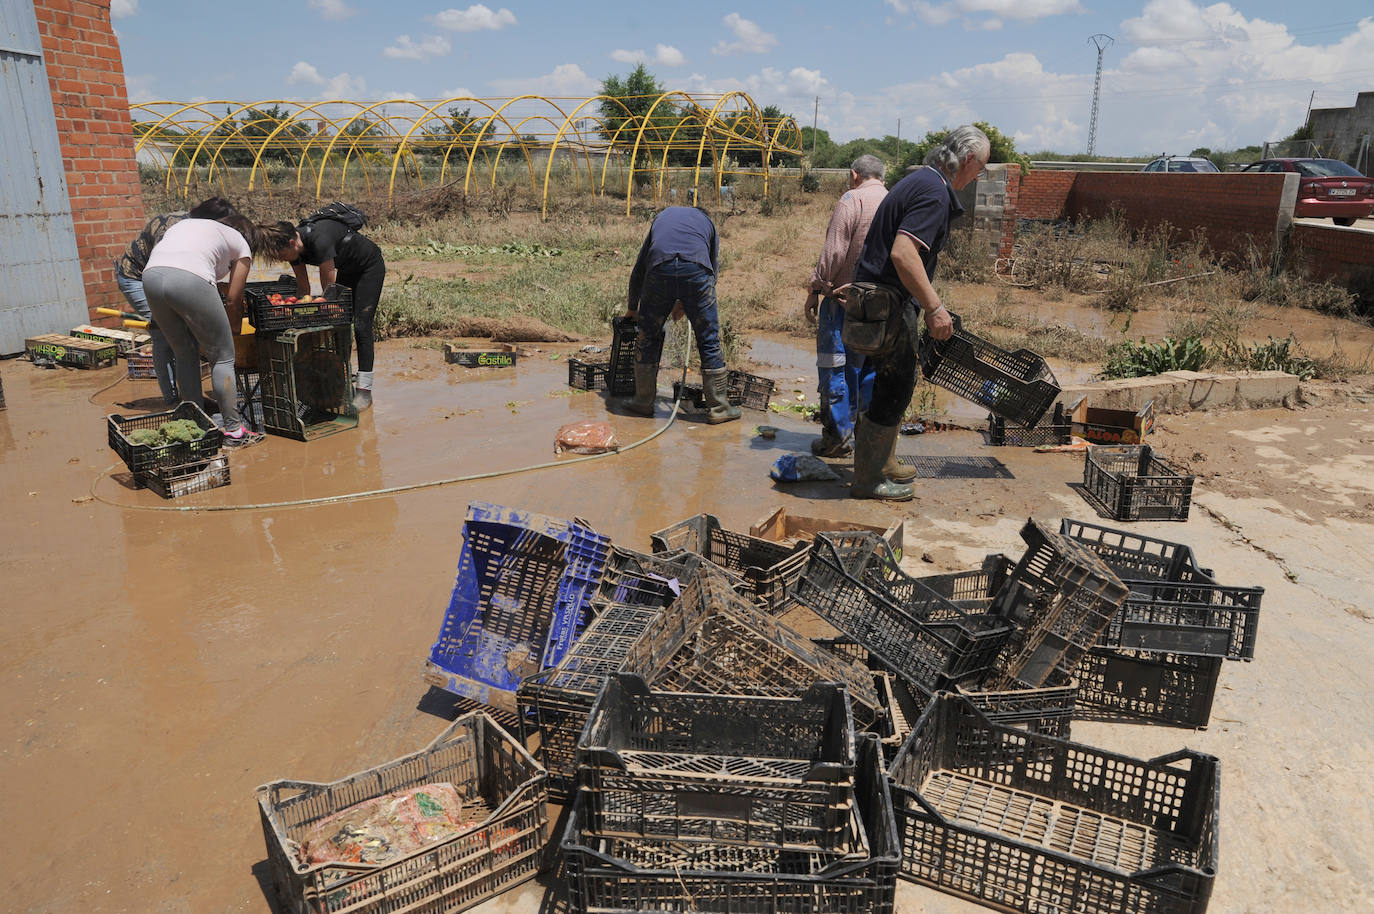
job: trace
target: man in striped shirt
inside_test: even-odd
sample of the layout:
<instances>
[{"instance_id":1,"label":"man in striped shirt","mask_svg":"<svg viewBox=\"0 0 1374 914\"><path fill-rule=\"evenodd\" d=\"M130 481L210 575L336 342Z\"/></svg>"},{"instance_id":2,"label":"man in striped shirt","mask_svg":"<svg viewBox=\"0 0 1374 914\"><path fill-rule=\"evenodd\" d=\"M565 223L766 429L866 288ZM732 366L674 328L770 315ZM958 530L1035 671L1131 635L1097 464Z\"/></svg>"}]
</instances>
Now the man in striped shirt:
<instances>
[{"instance_id":1,"label":"man in striped shirt","mask_svg":"<svg viewBox=\"0 0 1374 914\"><path fill-rule=\"evenodd\" d=\"M887 193L883 180L885 164L874 155L862 155L851 164L850 188L836 204L828 226L824 246L811 276L805 310L808 321L816 324L816 337L822 435L810 445L814 455L826 457L843 457L850 453L854 418L867 404L873 381L873 370L861 356L847 354L841 340L845 311L831 293L837 288L850 283L875 211Z\"/></svg>"}]
</instances>

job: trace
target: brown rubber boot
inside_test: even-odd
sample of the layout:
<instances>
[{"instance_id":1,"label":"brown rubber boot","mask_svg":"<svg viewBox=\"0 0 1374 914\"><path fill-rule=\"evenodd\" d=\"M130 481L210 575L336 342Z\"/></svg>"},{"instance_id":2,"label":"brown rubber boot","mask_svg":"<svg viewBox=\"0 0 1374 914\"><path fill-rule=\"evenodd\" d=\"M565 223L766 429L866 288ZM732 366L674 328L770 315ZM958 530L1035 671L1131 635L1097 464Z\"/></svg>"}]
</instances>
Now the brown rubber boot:
<instances>
[{"instance_id":1,"label":"brown rubber boot","mask_svg":"<svg viewBox=\"0 0 1374 914\"><path fill-rule=\"evenodd\" d=\"M705 401L709 411L706 420L707 424L718 424L739 419L741 415L740 407L728 403L728 372L726 368L702 370L703 392Z\"/></svg>"}]
</instances>

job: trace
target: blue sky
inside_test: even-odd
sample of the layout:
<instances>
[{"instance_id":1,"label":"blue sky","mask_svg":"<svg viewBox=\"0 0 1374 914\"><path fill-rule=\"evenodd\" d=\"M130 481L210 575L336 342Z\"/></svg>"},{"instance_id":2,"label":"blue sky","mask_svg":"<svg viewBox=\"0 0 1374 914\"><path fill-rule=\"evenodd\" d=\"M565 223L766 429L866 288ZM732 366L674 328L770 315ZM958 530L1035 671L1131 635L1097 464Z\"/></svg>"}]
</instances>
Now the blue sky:
<instances>
[{"instance_id":1,"label":"blue sky","mask_svg":"<svg viewBox=\"0 0 1374 914\"><path fill-rule=\"evenodd\" d=\"M1196 146L1227 148L1283 137L1301 123L1313 90L1316 107L1350 107L1358 90L1374 90L1374 10L1368 0L1329 0L1316 6L1258 0L1202 5L1186 0L1095 2L1091 0L852 0L846 3L703 1L675 5L611 0L591 4L515 1L446 5L444 0L286 0L209 5L175 0L113 0L131 101L225 99L249 102L262 99L503 97L527 92L570 97L594 94L600 81L643 60L666 88L710 92L744 89L761 105L775 104L810 125L815 96L821 96L819 124L838 140L898 132L907 137L935 128L983 119L1014 136L1022 151L1086 149L1097 54L1089 36L1103 32L1116 40L1105 52L1096 151L1100 154L1186 153Z\"/></svg>"}]
</instances>

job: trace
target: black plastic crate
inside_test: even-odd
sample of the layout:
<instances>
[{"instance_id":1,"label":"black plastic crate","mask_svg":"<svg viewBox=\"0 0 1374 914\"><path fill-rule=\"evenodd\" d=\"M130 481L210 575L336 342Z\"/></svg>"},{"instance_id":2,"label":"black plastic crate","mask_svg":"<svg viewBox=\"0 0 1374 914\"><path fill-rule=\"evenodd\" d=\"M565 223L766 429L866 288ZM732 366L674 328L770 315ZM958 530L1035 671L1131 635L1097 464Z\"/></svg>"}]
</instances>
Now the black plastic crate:
<instances>
[{"instance_id":1,"label":"black plastic crate","mask_svg":"<svg viewBox=\"0 0 1374 914\"><path fill-rule=\"evenodd\" d=\"M1079 660L1098 640L1127 597L1129 591L1117 576L1093 553L1074 540L1061 535L1030 518L1020 533L1028 548L1000 590L993 604L994 611L1018 627L996 662L996 674L986 684L993 689L1041 686L1052 682L1056 674L1066 678L1073 675Z\"/></svg>"},{"instance_id":2,"label":"black plastic crate","mask_svg":"<svg viewBox=\"0 0 1374 914\"><path fill-rule=\"evenodd\" d=\"M794 593L797 599L869 651L872 656L913 685L932 693L955 683L982 680L1014 629L1005 619L986 613L969 613L900 571L887 543L876 533L821 533L816 536L809 561Z\"/></svg>"},{"instance_id":3,"label":"black plastic crate","mask_svg":"<svg viewBox=\"0 0 1374 914\"><path fill-rule=\"evenodd\" d=\"M258 286L245 288L244 296L250 322L258 334L275 331L352 325L354 309L353 290L345 286L332 284L320 295L311 295L312 301L276 304L269 299L272 294L297 295L295 284L265 283Z\"/></svg>"},{"instance_id":4,"label":"black plastic crate","mask_svg":"<svg viewBox=\"0 0 1374 914\"><path fill-rule=\"evenodd\" d=\"M1189 514L1194 476L1185 474L1155 454L1150 445L1125 445L1121 446L1089 446L1084 466L1083 491L1113 519L1121 521L1152 520L1185 521Z\"/></svg>"},{"instance_id":5,"label":"black plastic crate","mask_svg":"<svg viewBox=\"0 0 1374 914\"><path fill-rule=\"evenodd\" d=\"M256 793L268 855L268 866L282 910L295 914L406 914L417 911L462 912L536 876L549 824L544 769L488 715L475 711L459 718L425 749L331 783L280 780L259 788ZM462 797L470 823L425 849L386 863L305 863L299 858L300 840L316 822L363 801L437 782L451 783Z\"/></svg>"},{"instance_id":6,"label":"black plastic crate","mask_svg":"<svg viewBox=\"0 0 1374 914\"><path fill-rule=\"evenodd\" d=\"M1216 657L1234 660L1251 660L1254 656L1261 602L1264 592L1263 587L1234 587L1204 583L1182 584L1127 581L1130 593L1121 611L1112 621L1100 640L1101 645L1169 654Z\"/></svg>"},{"instance_id":7,"label":"black plastic crate","mask_svg":"<svg viewBox=\"0 0 1374 914\"><path fill-rule=\"evenodd\" d=\"M901 878L1006 911L1098 914L1204 914L1218 865L1219 763L1215 757L1187 750L1144 760L992 723L965 699L945 693L932 701L890 769L894 807L904 846Z\"/></svg>"},{"instance_id":8,"label":"black plastic crate","mask_svg":"<svg viewBox=\"0 0 1374 914\"><path fill-rule=\"evenodd\" d=\"M1053 415L1050 420L1029 428L1013 423L1009 425L1006 420L994 414L989 414L987 434L989 446L1035 447L1069 444L1072 437L1070 423L1064 414L1064 409L1061 403L1055 402Z\"/></svg>"},{"instance_id":9,"label":"black plastic crate","mask_svg":"<svg viewBox=\"0 0 1374 914\"><path fill-rule=\"evenodd\" d=\"M636 360L637 319L620 316L613 319L612 324L613 331L608 373L609 377L608 381L610 394L617 397L634 396L634 368Z\"/></svg>"},{"instance_id":10,"label":"black plastic crate","mask_svg":"<svg viewBox=\"0 0 1374 914\"><path fill-rule=\"evenodd\" d=\"M642 606L665 607L674 601L682 588L700 569L706 560L696 553L681 551L650 555L611 545L598 590L598 600Z\"/></svg>"},{"instance_id":11,"label":"black plastic crate","mask_svg":"<svg viewBox=\"0 0 1374 914\"><path fill-rule=\"evenodd\" d=\"M653 624L649 635L632 649L624 669L641 675L656 690L780 697L791 697L805 692L815 682L833 682L848 689L855 720L864 728L880 723L889 710L876 691L869 670L818 649L814 643L731 588L729 580L713 566L706 566L686 584L680 595Z\"/></svg>"},{"instance_id":12,"label":"black plastic crate","mask_svg":"<svg viewBox=\"0 0 1374 914\"><path fill-rule=\"evenodd\" d=\"M156 379L156 374L153 362L152 344L148 343L129 351L126 357L126 367L127 377L131 380L145 380Z\"/></svg>"},{"instance_id":13,"label":"black plastic crate","mask_svg":"<svg viewBox=\"0 0 1374 914\"><path fill-rule=\"evenodd\" d=\"M801 542L788 546L725 529L714 515L701 513L650 535L654 553L665 553L681 550L697 553L712 562L744 578L761 604L775 611L785 607L790 592L806 565L810 544Z\"/></svg>"},{"instance_id":14,"label":"black plastic crate","mask_svg":"<svg viewBox=\"0 0 1374 914\"><path fill-rule=\"evenodd\" d=\"M853 792L869 851L865 859L836 858L833 854L767 847L643 840L591 836L586 829L590 797L579 797L560 840L568 874L570 910L576 914L594 911L694 912L698 914L765 914L819 912L830 914L893 914L895 883L901 852L888 783L881 769L881 753L875 738L861 737L858 741Z\"/></svg>"},{"instance_id":15,"label":"black plastic crate","mask_svg":"<svg viewBox=\"0 0 1374 914\"><path fill-rule=\"evenodd\" d=\"M773 380L731 368L727 373L727 401L732 405L763 411L767 411L772 394L777 386ZM695 408L702 409L707 407L703 389L700 383L673 381L673 398Z\"/></svg>"},{"instance_id":16,"label":"black plastic crate","mask_svg":"<svg viewBox=\"0 0 1374 914\"><path fill-rule=\"evenodd\" d=\"M304 442L355 428L358 423L350 366L352 326L321 326L256 333L264 431Z\"/></svg>"},{"instance_id":17,"label":"black plastic crate","mask_svg":"<svg viewBox=\"0 0 1374 914\"><path fill-rule=\"evenodd\" d=\"M1098 647L1085 654L1075 675L1078 685L1078 716L1082 719L1121 721L1202 729L1208 726L1222 663L1222 658L1162 654Z\"/></svg>"},{"instance_id":18,"label":"black plastic crate","mask_svg":"<svg viewBox=\"0 0 1374 914\"><path fill-rule=\"evenodd\" d=\"M588 362L574 357L568 359L568 386L575 389L594 391L607 390L609 385L609 362Z\"/></svg>"},{"instance_id":19,"label":"black plastic crate","mask_svg":"<svg viewBox=\"0 0 1374 914\"><path fill-rule=\"evenodd\" d=\"M1124 581L1155 581L1173 583L1218 583L1211 568L1200 567L1190 545L1150 537L1136 532L1065 518L1061 520L1060 533L1077 540L1100 557Z\"/></svg>"},{"instance_id":20,"label":"black plastic crate","mask_svg":"<svg viewBox=\"0 0 1374 914\"><path fill-rule=\"evenodd\" d=\"M198 405L184 402L169 411L127 418L118 414L107 416L108 444L136 477L159 467L179 466L213 457L218 453L223 442L223 433ZM131 432L143 429L155 429L170 420L193 420L205 433L199 441L172 443L156 447L132 442L127 436Z\"/></svg>"},{"instance_id":21,"label":"black plastic crate","mask_svg":"<svg viewBox=\"0 0 1374 914\"><path fill-rule=\"evenodd\" d=\"M963 329L961 318L951 313L955 326L954 336L944 341L935 341L923 328L920 348L923 375L930 381L988 410L999 417L1026 428L1035 427L1062 391L1044 358L1024 349L1009 352Z\"/></svg>"},{"instance_id":22,"label":"black plastic crate","mask_svg":"<svg viewBox=\"0 0 1374 914\"><path fill-rule=\"evenodd\" d=\"M237 407L244 422L254 431L263 433L265 424L262 401L262 385L261 376L256 369L235 368Z\"/></svg>"},{"instance_id":23,"label":"black plastic crate","mask_svg":"<svg viewBox=\"0 0 1374 914\"><path fill-rule=\"evenodd\" d=\"M159 467L138 475L137 482L165 499L170 499L198 493L229 485L231 481L230 469L227 455L220 455L176 467Z\"/></svg>"},{"instance_id":24,"label":"black plastic crate","mask_svg":"<svg viewBox=\"0 0 1374 914\"><path fill-rule=\"evenodd\" d=\"M800 696L785 698L651 690L642 677L621 673L607 678L576 746L579 790L588 801L584 833L610 836L812 848L844 855L855 851L853 830L854 723L846 690L829 683L816 683Z\"/></svg>"},{"instance_id":25,"label":"black plastic crate","mask_svg":"<svg viewBox=\"0 0 1374 914\"><path fill-rule=\"evenodd\" d=\"M588 714L607 677L623 669L631 647L640 639L661 613L661 607L613 603L603 606L558 665L522 679L516 692L521 740L528 746L537 733L538 743L534 755L549 772L550 795L560 798L570 796L575 786L575 754L577 741L586 723Z\"/></svg>"}]
</instances>

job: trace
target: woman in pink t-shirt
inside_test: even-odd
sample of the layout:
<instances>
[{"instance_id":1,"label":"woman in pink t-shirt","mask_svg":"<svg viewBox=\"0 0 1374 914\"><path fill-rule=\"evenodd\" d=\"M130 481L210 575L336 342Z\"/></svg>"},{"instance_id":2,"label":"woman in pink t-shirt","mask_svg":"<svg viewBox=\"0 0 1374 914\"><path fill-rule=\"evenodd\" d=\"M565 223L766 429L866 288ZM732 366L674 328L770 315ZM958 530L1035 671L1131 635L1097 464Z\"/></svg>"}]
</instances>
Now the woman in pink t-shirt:
<instances>
[{"instance_id":1,"label":"woman in pink t-shirt","mask_svg":"<svg viewBox=\"0 0 1374 914\"><path fill-rule=\"evenodd\" d=\"M247 218L236 214L219 221L189 218L169 228L151 252L143 272L144 288L153 317L170 343L175 356L178 395L182 401L201 405L200 352L210 361L212 387L222 412L226 447L240 447L260 442L263 436L248 430L238 410L234 372L235 357L232 327L242 319L243 295L257 238L257 230ZM227 304L221 302L216 282L228 279Z\"/></svg>"}]
</instances>

